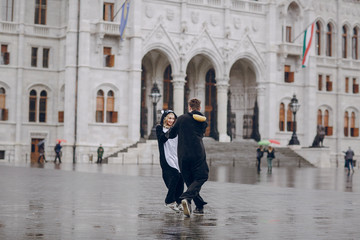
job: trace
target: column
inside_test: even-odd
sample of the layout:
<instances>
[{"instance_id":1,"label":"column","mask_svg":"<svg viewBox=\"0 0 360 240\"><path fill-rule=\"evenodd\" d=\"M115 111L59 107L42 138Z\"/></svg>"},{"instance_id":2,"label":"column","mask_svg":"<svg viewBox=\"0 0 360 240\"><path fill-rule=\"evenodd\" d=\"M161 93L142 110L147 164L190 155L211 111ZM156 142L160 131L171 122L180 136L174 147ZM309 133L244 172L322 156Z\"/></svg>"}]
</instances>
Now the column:
<instances>
[{"instance_id":1,"label":"column","mask_svg":"<svg viewBox=\"0 0 360 240\"><path fill-rule=\"evenodd\" d=\"M142 12L137 10L142 9L142 1L140 0L138 1L131 1L129 17L128 22L128 27L127 32L129 33L128 38L130 42L129 53L129 57L128 94L128 137L129 141L135 142L139 140L140 136L140 115L139 117L141 106L141 77L142 45L141 30Z\"/></svg>"},{"instance_id":2,"label":"column","mask_svg":"<svg viewBox=\"0 0 360 240\"><path fill-rule=\"evenodd\" d=\"M217 126L219 134L219 142L230 142L230 136L227 135L227 106L228 94L227 96L228 89L229 83L228 85L229 79L226 79L222 80L216 79L217 85L216 83L217 95L217 111L218 109L217 116Z\"/></svg>"},{"instance_id":3,"label":"column","mask_svg":"<svg viewBox=\"0 0 360 240\"><path fill-rule=\"evenodd\" d=\"M174 74L172 75L173 79L172 81L173 85L173 95L174 111L178 116L182 115L184 112L184 93L185 79L185 75L183 74Z\"/></svg>"}]
</instances>

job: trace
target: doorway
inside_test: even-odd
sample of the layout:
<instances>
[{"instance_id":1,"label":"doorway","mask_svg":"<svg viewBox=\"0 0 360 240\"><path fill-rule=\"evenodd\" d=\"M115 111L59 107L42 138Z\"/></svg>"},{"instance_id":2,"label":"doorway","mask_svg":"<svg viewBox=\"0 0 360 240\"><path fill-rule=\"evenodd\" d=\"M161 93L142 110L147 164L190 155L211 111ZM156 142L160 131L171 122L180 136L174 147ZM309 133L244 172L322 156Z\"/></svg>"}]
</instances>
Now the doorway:
<instances>
[{"instance_id":1,"label":"doorway","mask_svg":"<svg viewBox=\"0 0 360 240\"><path fill-rule=\"evenodd\" d=\"M40 141L42 141L45 139L36 138L32 138L31 141L31 163L37 163L37 161L39 157L39 146L38 146Z\"/></svg>"},{"instance_id":2,"label":"doorway","mask_svg":"<svg viewBox=\"0 0 360 240\"><path fill-rule=\"evenodd\" d=\"M205 115L207 119L208 123L208 126L205 133L205 136L210 137L217 139L216 128L216 98L217 100L216 93L216 86L215 73L214 69L210 69L207 73L206 75L205 96Z\"/></svg>"}]
</instances>

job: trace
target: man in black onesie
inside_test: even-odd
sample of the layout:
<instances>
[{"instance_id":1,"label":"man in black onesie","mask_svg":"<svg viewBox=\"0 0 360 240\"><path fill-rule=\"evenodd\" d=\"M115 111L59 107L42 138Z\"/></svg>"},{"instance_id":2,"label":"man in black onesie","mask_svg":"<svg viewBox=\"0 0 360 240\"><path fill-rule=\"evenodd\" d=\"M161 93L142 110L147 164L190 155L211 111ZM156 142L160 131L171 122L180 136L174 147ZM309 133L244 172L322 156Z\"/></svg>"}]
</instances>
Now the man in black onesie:
<instances>
[{"instance_id":1,"label":"man in black onesie","mask_svg":"<svg viewBox=\"0 0 360 240\"><path fill-rule=\"evenodd\" d=\"M196 214L204 214L203 207L206 203L202 198L199 193L203 184L207 181L209 170L206 160L206 154L202 139L204 135L207 125L206 118L200 111L201 101L195 98L188 101L189 108L189 112L182 115L178 118L174 126L169 133L171 135L178 135L178 154L179 166L184 180L188 188L180 197L182 205L184 209L184 214L190 218L191 211L191 200L193 200L196 206L196 208L193 213Z\"/></svg>"}]
</instances>

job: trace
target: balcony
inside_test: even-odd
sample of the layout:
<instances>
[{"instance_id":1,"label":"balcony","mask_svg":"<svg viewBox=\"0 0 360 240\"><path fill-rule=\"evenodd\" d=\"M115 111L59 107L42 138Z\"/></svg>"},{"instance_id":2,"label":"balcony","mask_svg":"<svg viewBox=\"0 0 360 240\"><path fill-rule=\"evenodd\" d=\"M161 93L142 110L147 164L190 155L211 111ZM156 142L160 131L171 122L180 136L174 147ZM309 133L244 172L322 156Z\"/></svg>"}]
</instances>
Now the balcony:
<instances>
[{"instance_id":1,"label":"balcony","mask_svg":"<svg viewBox=\"0 0 360 240\"><path fill-rule=\"evenodd\" d=\"M282 54L290 55L295 56L299 56L299 58L302 54L302 46L301 44L297 44L285 42L278 45L279 49L279 53Z\"/></svg>"},{"instance_id":2,"label":"balcony","mask_svg":"<svg viewBox=\"0 0 360 240\"><path fill-rule=\"evenodd\" d=\"M102 33L104 33L106 35L116 36L120 36L120 34L119 30L120 24L118 23L102 21L97 24L97 32Z\"/></svg>"},{"instance_id":3,"label":"balcony","mask_svg":"<svg viewBox=\"0 0 360 240\"><path fill-rule=\"evenodd\" d=\"M13 22L0 22L0 32L5 33L18 33L18 24Z\"/></svg>"}]
</instances>

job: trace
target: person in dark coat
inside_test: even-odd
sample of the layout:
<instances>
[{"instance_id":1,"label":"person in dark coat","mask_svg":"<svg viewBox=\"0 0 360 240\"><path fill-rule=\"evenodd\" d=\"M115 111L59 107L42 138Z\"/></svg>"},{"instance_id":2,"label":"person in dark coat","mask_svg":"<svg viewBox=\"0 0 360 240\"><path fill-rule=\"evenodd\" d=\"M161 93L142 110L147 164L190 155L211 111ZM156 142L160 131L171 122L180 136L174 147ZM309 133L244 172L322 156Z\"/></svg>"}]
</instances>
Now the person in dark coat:
<instances>
[{"instance_id":1,"label":"person in dark coat","mask_svg":"<svg viewBox=\"0 0 360 240\"><path fill-rule=\"evenodd\" d=\"M43 162L47 162L47 161L45 157L45 142L46 141L42 140L39 145L38 148L39 155L38 162L39 164L42 163L41 160L42 157L43 161Z\"/></svg>"},{"instance_id":2,"label":"person in dark coat","mask_svg":"<svg viewBox=\"0 0 360 240\"><path fill-rule=\"evenodd\" d=\"M166 186L168 190L165 200L165 206L177 212L181 210L180 205L181 201L180 197L183 192L184 188L184 183L180 171L177 154L178 144L178 137L169 138L169 129L173 126L175 122L177 117L175 113L171 110L166 110L162 115L161 119L160 124L156 126L156 131L158 143L159 152L160 156L160 165L162 169L162 177Z\"/></svg>"},{"instance_id":3,"label":"person in dark coat","mask_svg":"<svg viewBox=\"0 0 360 240\"><path fill-rule=\"evenodd\" d=\"M104 147L103 149L102 145L101 143L97 150L97 157L98 155L97 162L95 163L100 163L100 164L102 163L102 159L104 152Z\"/></svg>"},{"instance_id":4,"label":"person in dark coat","mask_svg":"<svg viewBox=\"0 0 360 240\"><path fill-rule=\"evenodd\" d=\"M186 216L190 217L191 212L191 200L193 200L196 206L194 214L204 214L203 208L206 203L199 194L202 186L208 179L209 169L206 160L206 154L202 139L208 124L207 124L206 119L200 111L201 101L195 98L189 100L188 104L189 106L189 112L179 116L174 126L170 132L170 137L174 135L178 135L178 154L180 169L184 180L187 186L187 190L181 195L183 210Z\"/></svg>"},{"instance_id":5,"label":"person in dark coat","mask_svg":"<svg viewBox=\"0 0 360 240\"><path fill-rule=\"evenodd\" d=\"M261 159L263 156L264 151L262 146L259 146L256 151L257 151L257 171L260 172L261 170Z\"/></svg>"},{"instance_id":6,"label":"person in dark coat","mask_svg":"<svg viewBox=\"0 0 360 240\"><path fill-rule=\"evenodd\" d=\"M267 153L268 172L269 173L273 172L272 171L272 161L275 157L275 149L271 146L270 145L266 151Z\"/></svg>"},{"instance_id":7,"label":"person in dark coat","mask_svg":"<svg viewBox=\"0 0 360 240\"><path fill-rule=\"evenodd\" d=\"M344 165L348 168L348 172L350 172L350 167L354 173L353 162L354 152L351 148L350 146L347 151L345 153L345 157L346 165Z\"/></svg>"},{"instance_id":8,"label":"person in dark coat","mask_svg":"<svg viewBox=\"0 0 360 240\"><path fill-rule=\"evenodd\" d=\"M60 142L59 142L55 145L54 150L56 154L56 156L54 162L55 164L56 162L56 160L59 159L59 163L61 163L61 150L62 146L61 146Z\"/></svg>"}]
</instances>

